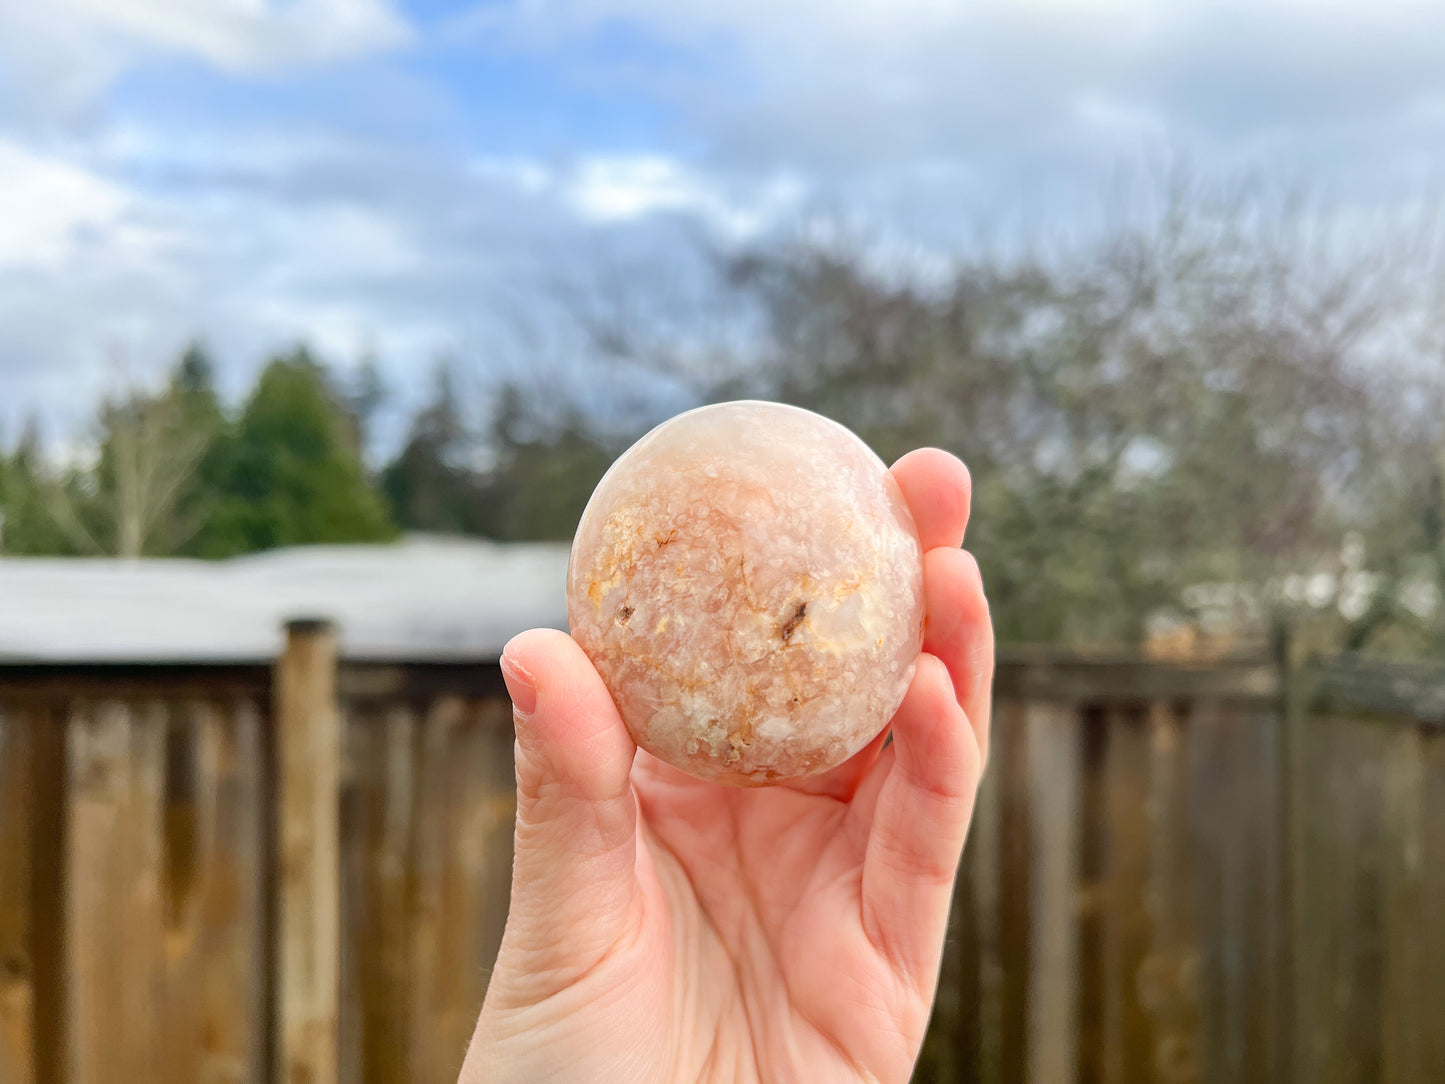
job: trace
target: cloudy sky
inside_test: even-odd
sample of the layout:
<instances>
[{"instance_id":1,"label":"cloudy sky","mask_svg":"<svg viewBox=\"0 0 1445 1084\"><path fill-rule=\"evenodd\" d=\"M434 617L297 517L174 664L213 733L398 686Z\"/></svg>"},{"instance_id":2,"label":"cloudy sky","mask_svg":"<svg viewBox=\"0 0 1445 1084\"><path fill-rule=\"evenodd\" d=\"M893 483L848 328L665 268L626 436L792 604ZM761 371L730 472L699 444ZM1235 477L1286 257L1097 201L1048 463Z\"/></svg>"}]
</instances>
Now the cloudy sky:
<instances>
[{"instance_id":1,"label":"cloudy sky","mask_svg":"<svg viewBox=\"0 0 1445 1084\"><path fill-rule=\"evenodd\" d=\"M159 371L189 337L203 336L221 361L227 390L237 391L267 351L304 337L340 366L372 351L402 390L419 388L432 358L455 353L485 372L507 313L524 309L558 277L594 267L665 267L701 233L733 242L823 217L923 259L949 257L984 236L1017 235L1089 215L1115 175L1169 159L1221 177L1249 173L1286 186L1306 185L1345 208L1393 207L1433 192L1445 137L1445 6L1428 0L1178 0L792 0L0 0L0 425L38 411L54 431L73 427L108 383Z\"/></svg>"}]
</instances>

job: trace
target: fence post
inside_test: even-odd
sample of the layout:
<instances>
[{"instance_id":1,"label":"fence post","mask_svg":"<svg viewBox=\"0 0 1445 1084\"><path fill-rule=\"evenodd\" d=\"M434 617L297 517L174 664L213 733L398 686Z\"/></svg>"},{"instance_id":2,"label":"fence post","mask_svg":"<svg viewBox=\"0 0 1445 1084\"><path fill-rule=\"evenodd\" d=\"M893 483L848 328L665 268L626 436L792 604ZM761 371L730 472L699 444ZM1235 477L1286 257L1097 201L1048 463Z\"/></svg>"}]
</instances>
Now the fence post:
<instances>
[{"instance_id":1,"label":"fence post","mask_svg":"<svg viewBox=\"0 0 1445 1084\"><path fill-rule=\"evenodd\" d=\"M276 822L278 826L277 915L277 1080L286 1084L336 1084L337 1070L340 930L339 805L340 719L337 698L337 639L334 627L325 620L307 619L287 622L285 648L275 671L276 771Z\"/></svg>"},{"instance_id":2,"label":"fence post","mask_svg":"<svg viewBox=\"0 0 1445 1084\"><path fill-rule=\"evenodd\" d=\"M1307 945L1303 921L1304 862L1306 825L1301 801L1301 786L1306 768L1304 730L1310 693L1302 641L1290 626L1282 622L1274 630L1273 651L1279 675L1279 758L1278 813L1282 854L1281 899L1284 965L1281 970L1279 1060L1275 1065L1282 1083L1305 1079L1302 1075L1305 1033L1300 1012L1299 971Z\"/></svg>"}]
</instances>

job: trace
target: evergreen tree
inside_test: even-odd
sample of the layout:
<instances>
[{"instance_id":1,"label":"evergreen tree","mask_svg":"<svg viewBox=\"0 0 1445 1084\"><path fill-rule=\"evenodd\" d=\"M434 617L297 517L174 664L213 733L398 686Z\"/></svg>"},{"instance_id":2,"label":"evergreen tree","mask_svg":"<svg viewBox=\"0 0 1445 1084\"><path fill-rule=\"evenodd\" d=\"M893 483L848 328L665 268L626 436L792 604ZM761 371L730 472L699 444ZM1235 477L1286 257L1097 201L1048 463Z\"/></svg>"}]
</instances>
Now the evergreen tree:
<instances>
[{"instance_id":1,"label":"evergreen tree","mask_svg":"<svg viewBox=\"0 0 1445 1084\"><path fill-rule=\"evenodd\" d=\"M214 383L214 366L201 342L193 341L186 349L177 363L171 378L171 385L174 390L192 400L197 406L214 408L218 405Z\"/></svg>"},{"instance_id":2,"label":"evergreen tree","mask_svg":"<svg viewBox=\"0 0 1445 1084\"><path fill-rule=\"evenodd\" d=\"M475 442L458 409L454 373L449 364L441 363L435 372L433 396L414 420L405 445L383 473L381 483L396 522L404 529L460 534L477 534L483 530L482 481L469 463Z\"/></svg>"},{"instance_id":3,"label":"evergreen tree","mask_svg":"<svg viewBox=\"0 0 1445 1084\"><path fill-rule=\"evenodd\" d=\"M182 416L185 428L203 437L205 449L187 484L178 496L173 534L178 552L197 556L203 549L202 529L209 519L221 486L224 452L222 436L226 433L227 418L215 386L215 371L213 362L202 344L193 341L185 350L171 374L169 393Z\"/></svg>"},{"instance_id":4,"label":"evergreen tree","mask_svg":"<svg viewBox=\"0 0 1445 1084\"><path fill-rule=\"evenodd\" d=\"M379 495L369 485L349 427L349 414L329 390L324 369L302 348L290 355L273 360L264 370L233 430L222 438L217 450L217 491L196 549L206 556L221 556L288 545L382 541L395 533Z\"/></svg>"},{"instance_id":5,"label":"evergreen tree","mask_svg":"<svg viewBox=\"0 0 1445 1084\"><path fill-rule=\"evenodd\" d=\"M58 523L52 507L53 496L59 485L47 476L44 463L42 439L37 421L32 417L26 423L16 447L9 455L0 452L0 555L73 555L77 550Z\"/></svg>"},{"instance_id":6,"label":"evergreen tree","mask_svg":"<svg viewBox=\"0 0 1445 1084\"><path fill-rule=\"evenodd\" d=\"M617 455L631 442L631 436L615 437L596 427L576 405L547 401L510 383L501 390L493 415L491 441L494 464L487 478L482 500L481 533L502 540L570 541L591 493Z\"/></svg>"},{"instance_id":7,"label":"evergreen tree","mask_svg":"<svg viewBox=\"0 0 1445 1084\"><path fill-rule=\"evenodd\" d=\"M345 392L345 403L355 425L356 441L361 457L365 460L375 433L376 419L389 397L389 390L374 354L367 353L362 359Z\"/></svg>"}]
</instances>

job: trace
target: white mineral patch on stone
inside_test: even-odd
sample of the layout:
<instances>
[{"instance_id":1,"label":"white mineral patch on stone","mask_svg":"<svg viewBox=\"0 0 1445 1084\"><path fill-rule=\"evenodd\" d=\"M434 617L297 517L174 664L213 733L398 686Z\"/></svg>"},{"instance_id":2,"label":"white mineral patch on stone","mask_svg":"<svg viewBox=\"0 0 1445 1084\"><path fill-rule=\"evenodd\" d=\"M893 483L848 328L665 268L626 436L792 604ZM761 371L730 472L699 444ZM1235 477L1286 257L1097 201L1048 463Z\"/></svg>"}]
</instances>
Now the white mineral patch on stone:
<instances>
[{"instance_id":1,"label":"white mineral patch on stone","mask_svg":"<svg viewBox=\"0 0 1445 1084\"><path fill-rule=\"evenodd\" d=\"M879 459L849 430L810 412L770 403L739 402L694 410L656 428L619 459L600 483L579 523L568 573L568 610L572 632L602 675L630 732L643 748L695 776L738 785L766 785L818 774L850 757L881 731L903 698L921 647L923 616L922 563L916 531L901 493Z\"/></svg>"}]
</instances>

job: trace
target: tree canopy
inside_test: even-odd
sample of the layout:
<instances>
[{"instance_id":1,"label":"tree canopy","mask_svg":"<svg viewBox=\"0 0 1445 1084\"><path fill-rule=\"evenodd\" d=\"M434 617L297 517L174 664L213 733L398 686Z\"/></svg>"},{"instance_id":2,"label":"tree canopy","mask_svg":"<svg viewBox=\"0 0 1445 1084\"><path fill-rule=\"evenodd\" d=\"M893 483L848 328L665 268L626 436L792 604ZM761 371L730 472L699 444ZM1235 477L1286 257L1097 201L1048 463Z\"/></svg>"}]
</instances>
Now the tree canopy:
<instances>
[{"instance_id":1,"label":"tree canopy","mask_svg":"<svg viewBox=\"0 0 1445 1084\"><path fill-rule=\"evenodd\" d=\"M206 556L221 556L288 545L383 541L396 533L381 497L368 478L359 453L355 421L329 389L324 369L303 349L272 361L263 370L238 419L220 433L212 449L215 488L201 533L200 552Z\"/></svg>"},{"instance_id":2,"label":"tree canopy","mask_svg":"<svg viewBox=\"0 0 1445 1084\"><path fill-rule=\"evenodd\" d=\"M384 541L408 530L515 540L568 540L593 487L618 453L667 413L657 388L684 389L687 405L750 395L800 404L847 423L888 460L924 443L955 451L974 472L974 512L969 543L980 559L1002 638L1016 642L1136 645L1161 624L1262 636L1277 621L1313 622L1328 644L1405 653L1445 647L1445 448L1439 424L1445 393L1431 347L1411 346L1414 369L1390 362L1408 292L1375 264L1320 261L1311 247L1249 217L1205 210L1118 232L1064 254L975 259L926 280L880 271L861 251L776 242L716 257L708 301L727 319L646 323L629 303L571 311L593 350L587 381L551 374L486 381L481 412L464 410L457 363L441 364L397 447L371 470L376 420L392 403L376 359L366 359L344 383L303 348L270 360L236 408L221 402L204 348L188 348L161 389L118 393L97 406L92 462L52 462L34 426L0 449L0 553L224 556L284 545Z\"/></svg>"}]
</instances>

